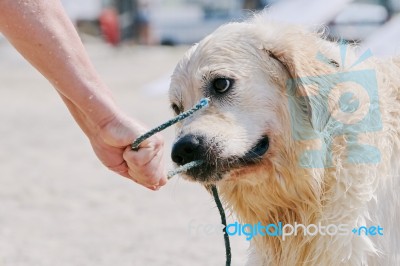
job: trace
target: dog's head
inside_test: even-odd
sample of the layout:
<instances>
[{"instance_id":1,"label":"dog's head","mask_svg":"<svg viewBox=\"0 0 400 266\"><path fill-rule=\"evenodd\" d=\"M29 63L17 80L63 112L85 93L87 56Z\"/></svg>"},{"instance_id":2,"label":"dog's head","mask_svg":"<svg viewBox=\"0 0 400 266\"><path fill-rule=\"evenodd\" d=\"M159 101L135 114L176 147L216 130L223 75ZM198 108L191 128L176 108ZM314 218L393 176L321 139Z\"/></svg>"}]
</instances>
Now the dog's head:
<instances>
[{"instance_id":1,"label":"dog's head","mask_svg":"<svg viewBox=\"0 0 400 266\"><path fill-rule=\"evenodd\" d=\"M294 144L290 127L290 114L288 110L288 79L294 80L302 76L309 76L328 67L314 59L321 45L316 42L323 42L318 36L289 26L279 27L275 25L250 22L246 23L234 23L223 26L199 43L191 48L175 69L170 88L171 108L178 114L190 108L203 97L209 97L211 101L210 106L188 118L178 125L177 138L173 147L172 160L179 166L195 160L205 160L204 164L188 171L185 176L190 179L205 183L236 177L245 179L247 174L253 173L259 169L272 174L278 169L295 163ZM301 102L299 106L298 119L310 120L312 113L309 102ZM310 93L297 82L292 88L298 93Z\"/></svg>"}]
</instances>

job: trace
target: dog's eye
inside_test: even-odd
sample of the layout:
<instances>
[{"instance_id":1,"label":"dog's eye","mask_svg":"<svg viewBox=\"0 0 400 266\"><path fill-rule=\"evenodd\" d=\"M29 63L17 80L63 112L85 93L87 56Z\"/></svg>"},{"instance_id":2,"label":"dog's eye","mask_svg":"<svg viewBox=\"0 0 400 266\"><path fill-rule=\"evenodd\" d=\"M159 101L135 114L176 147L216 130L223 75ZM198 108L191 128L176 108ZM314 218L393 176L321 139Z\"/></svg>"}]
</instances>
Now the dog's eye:
<instances>
[{"instance_id":1,"label":"dog's eye","mask_svg":"<svg viewBox=\"0 0 400 266\"><path fill-rule=\"evenodd\" d=\"M172 105L171 103L171 107L176 115L178 115L182 112L180 107L177 106L179 105L177 105L173 103Z\"/></svg>"},{"instance_id":2,"label":"dog's eye","mask_svg":"<svg viewBox=\"0 0 400 266\"><path fill-rule=\"evenodd\" d=\"M230 79L222 78L218 78L214 80L213 83L214 90L219 93L224 93L230 89L232 84L232 81Z\"/></svg>"}]
</instances>

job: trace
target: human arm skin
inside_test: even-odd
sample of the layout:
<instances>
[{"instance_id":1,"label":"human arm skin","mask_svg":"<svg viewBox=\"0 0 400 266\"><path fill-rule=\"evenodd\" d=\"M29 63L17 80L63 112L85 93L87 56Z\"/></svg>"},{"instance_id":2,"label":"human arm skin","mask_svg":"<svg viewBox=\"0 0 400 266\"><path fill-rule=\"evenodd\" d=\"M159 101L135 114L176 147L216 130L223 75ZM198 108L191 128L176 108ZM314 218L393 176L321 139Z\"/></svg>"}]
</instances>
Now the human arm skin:
<instances>
[{"instance_id":1,"label":"human arm skin","mask_svg":"<svg viewBox=\"0 0 400 266\"><path fill-rule=\"evenodd\" d=\"M166 183L166 179L163 158L163 140L160 135L156 135L144 142L138 152L131 151L129 144L145 131L144 127L124 114L115 103L110 92L95 70L74 27L65 12L59 0L0 0L0 30L16 49L37 69L48 79L57 90L66 105L74 118L89 139L96 154L105 166L121 175L129 178L151 189L155 190Z\"/></svg>"}]
</instances>

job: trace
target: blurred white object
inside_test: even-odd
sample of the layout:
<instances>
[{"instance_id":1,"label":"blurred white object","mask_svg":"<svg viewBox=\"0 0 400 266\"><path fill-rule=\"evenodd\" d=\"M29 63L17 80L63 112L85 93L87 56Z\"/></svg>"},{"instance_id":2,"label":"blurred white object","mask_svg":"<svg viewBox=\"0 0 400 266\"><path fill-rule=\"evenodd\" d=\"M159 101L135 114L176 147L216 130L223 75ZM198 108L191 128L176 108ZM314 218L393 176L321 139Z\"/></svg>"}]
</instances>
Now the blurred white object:
<instances>
[{"instance_id":1,"label":"blurred white object","mask_svg":"<svg viewBox=\"0 0 400 266\"><path fill-rule=\"evenodd\" d=\"M336 23L356 23L365 22L380 23L388 18L388 14L387 10L383 6L371 4L361 3L351 3L344 9L338 14L334 21Z\"/></svg>"},{"instance_id":2,"label":"blurred white object","mask_svg":"<svg viewBox=\"0 0 400 266\"><path fill-rule=\"evenodd\" d=\"M264 16L268 19L290 23L303 25L313 27L323 25L331 21L336 17L339 12L345 8L348 3L352 2L352 0L338 0L332 1L310 0L287 0L277 2L267 10L264 12Z\"/></svg>"},{"instance_id":3,"label":"blurred white object","mask_svg":"<svg viewBox=\"0 0 400 266\"><path fill-rule=\"evenodd\" d=\"M102 9L102 1L100 0L87 0L83 1L79 0L61 0L63 6L71 20L75 23L79 20L97 20L99 16Z\"/></svg>"},{"instance_id":4,"label":"blurred white object","mask_svg":"<svg viewBox=\"0 0 400 266\"><path fill-rule=\"evenodd\" d=\"M240 18L242 10L238 8L225 9L222 14L217 12L221 10L214 11L204 10L201 6L193 5L181 5L179 6L168 7L162 6L152 7L150 11L150 20L154 36L160 43L172 45L179 44L192 44L197 42L212 32L221 25Z\"/></svg>"},{"instance_id":5,"label":"blurred white object","mask_svg":"<svg viewBox=\"0 0 400 266\"><path fill-rule=\"evenodd\" d=\"M363 40L372 33L384 24L387 20L389 15L387 10L384 6L375 4L357 3L350 3L340 12L332 22L330 26L331 30L330 35L334 37L340 38L346 40Z\"/></svg>"},{"instance_id":6,"label":"blurred white object","mask_svg":"<svg viewBox=\"0 0 400 266\"><path fill-rule=\"evenodd\" d=\"M361 47L360 52L362 52L367 49L371 49L372 53L377 56L384 57L388 57L396 55L400 55L400 15L396 15L398 16L393 17L389 22L384 25L377 31L373 34L367 38L366 38Z\"/></svg>"}]
</instances>

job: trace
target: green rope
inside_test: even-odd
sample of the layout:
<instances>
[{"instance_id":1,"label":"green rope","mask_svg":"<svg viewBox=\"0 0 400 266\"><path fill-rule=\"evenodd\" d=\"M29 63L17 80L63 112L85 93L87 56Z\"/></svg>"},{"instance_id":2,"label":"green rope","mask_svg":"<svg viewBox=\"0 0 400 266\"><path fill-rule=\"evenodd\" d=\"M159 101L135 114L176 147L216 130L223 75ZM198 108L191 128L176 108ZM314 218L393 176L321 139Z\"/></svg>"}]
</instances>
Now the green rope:
<instances>
[{"instance_id":1,"label":"green rope","mask_svg":"<svg viewBox=\"0 0 400 266\"><path fill-rule=\"evenodd\" d=\"M189 110L180 114L174 118L149 131L138 138L133 142L131 146L133 151L138 151L140 147L139 147L142 142L146 139L159 132L186 118L190 116L197 111L209 105L209 99L207 98L203 98L192 108Z\"/></svg>"},{"instance_id":2,"label":"green rope","mask_svg":"<svg viewBox=\"0 0 400 266\"><path fill-rule=\"evenodd\" d=\"M224 240L226 256L226 266L230 266L231 264L231 249L230 244L229 237L226 231L227 224L226 220L226 216L221 202L219 197L217 187L214 185L212 185L211 188L214 199L215 202L219 211L221 219L221 221L224 227L223 232L224 236Z\"/></svg>"},{"instance_id":3,"label":"green rope","mask_svg":"<svg viewBox=\"0 0 400 266\"><path fill-rule=\"evenodd\" d=\"M137 151L140 149L140 144L145 140L155 134L192 115L197 111L203 108L208 106L210 100L207 98L203 98L192 108L187 111L180 114L174 118L166 122L142 135L134 141L131 145L132 150ZM226 220L226 216L221 202L218 193L218 191L215 185L211 185L211 190L221 218L221 221L224 226L223 232L224 234L224 239L226 255L226 266L231 266L231 249L228 235L226 231L226 227L227 225ZM168 179L172 178L173 176L187 171L192 168L197 167L205 162L201 160L200 160L190 162L171 171L167 175Z\"/></svg>"},{"instance_id":4,"label":"green rope","mask_svg":"<svg viewBox=\"0 0 400 266\"><path fill-rule=\"evenodd\" d=\"M183 173L187 171L192 168L199 166L205 162L202 160L196 160L198 161L193 161L186 164L174 170L168 172L167 177L169 179L170 179L174 176L178 174Z\"/></svg>"}]
</instances>

